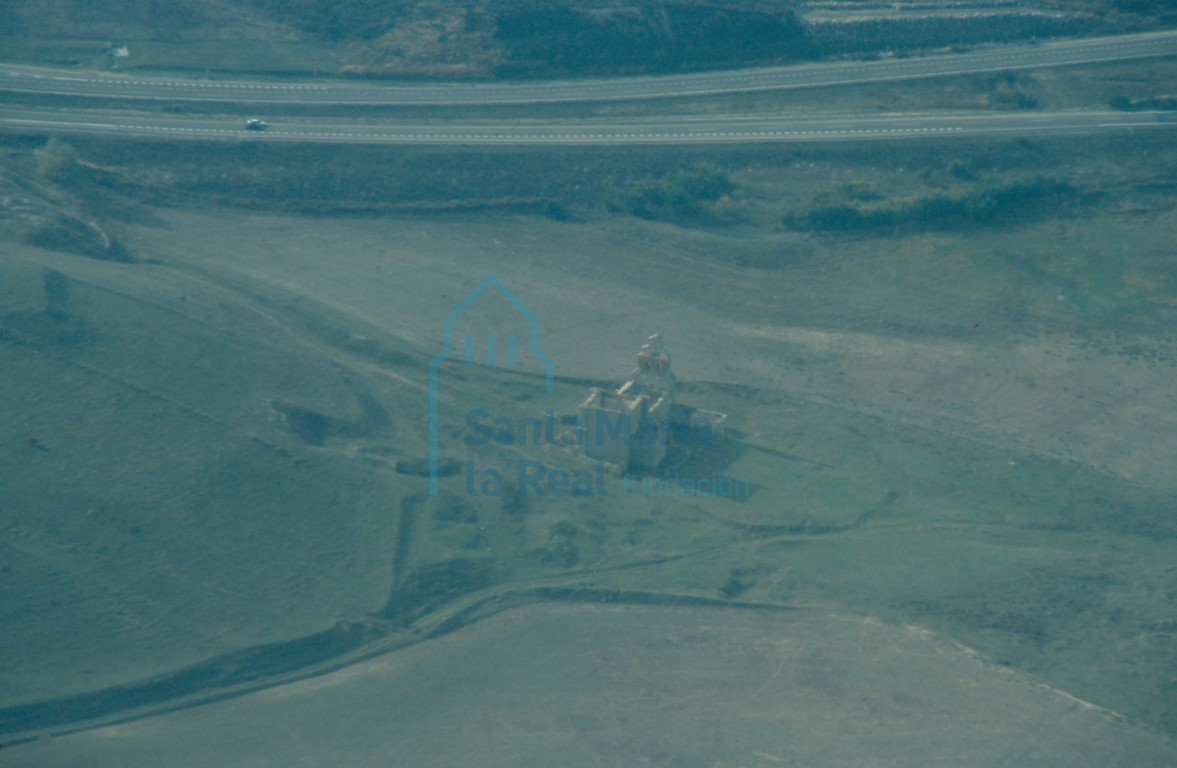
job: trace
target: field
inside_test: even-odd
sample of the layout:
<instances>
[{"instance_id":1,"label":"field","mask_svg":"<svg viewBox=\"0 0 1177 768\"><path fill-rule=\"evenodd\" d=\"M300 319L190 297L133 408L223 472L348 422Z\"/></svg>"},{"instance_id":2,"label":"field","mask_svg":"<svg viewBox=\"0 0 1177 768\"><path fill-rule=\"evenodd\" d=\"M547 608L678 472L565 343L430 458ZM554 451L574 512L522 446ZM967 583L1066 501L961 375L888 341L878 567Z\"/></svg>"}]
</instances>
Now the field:
<instances>
[{"instance_id":1,"label":"field","mask_svg":"<svg viewBox=\"0 0 1177 768\"><path fill-rule=\"evenodd\" d=\"M202 700L344 667L397 648L423 654L435 637L520 606L591 603L802 610L824 628L830 616L928 629L984 660L1170 735L1177 735L1174 539L1177 319L1177 153L1166 131L1041 138L715 148L456 149L144 143L6 136L0 214L0 478L0 644L6 649L0 698L0 740ZM542 495L518 480L520 461L571 473L594 468L560 446L524 441L470 446L467 416L476 409L512 420L570 416L591 387L622 383L642 342L655 331L668 340L683 401L730 415L732 436L677 469L679 477L744 480L746 496L632 495L614 474L585 494ZM993 109L1067 108L1172 93L1173 64L1154 62L1032 73L842 90L819 105L813 93L738 97L698 109L874 107L927 108L943 93L946 106ZM430 364L443 348L446 318L487 275L495 275L538 318L540 346L554 366L554 391L544 392L541 359L527 354L517 371L450 360L439 367L439 450L448 468L436 497L428 495ZM462 316L454 337L531 332L511 303L493 295ZM508 481L492 492L475 481L495 469ZM879 640L907 648L908 636L885 630Z\"/></svg>"}]
</instances>

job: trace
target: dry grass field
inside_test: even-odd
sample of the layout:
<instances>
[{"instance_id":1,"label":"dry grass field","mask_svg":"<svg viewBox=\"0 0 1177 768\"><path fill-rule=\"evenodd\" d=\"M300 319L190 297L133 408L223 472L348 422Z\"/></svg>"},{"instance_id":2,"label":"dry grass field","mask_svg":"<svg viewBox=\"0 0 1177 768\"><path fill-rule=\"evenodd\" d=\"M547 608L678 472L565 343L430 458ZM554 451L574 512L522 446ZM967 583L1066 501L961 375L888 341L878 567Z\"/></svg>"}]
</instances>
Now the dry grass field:
<instances>
[{"instance_id":1,"label":"dry grass field","mask_svg":"<svg viewBox=\"0 0 1177 768\"><path fill-rule=\"evenodd\" d=\"M171 766L266 757L282 764L385 764L405 733L428 733L413 764L508 763L649 765L910 764L914 756L943 764L952 744L969 745L967 764L1172 764L1177 723L1175 666L1177 382L1177 156L1166 130L1124 134L797 146L499 149L144 142L6 135L0 151L0 760L22 765L119 764L129 749ZM533 440L471 441L471 413L510 422L571 416L592 386L618 386L650 333L668 341L682 401L729 415L730 437L676 468L678 478L732 478L747 494L641 495L561 446ZM674 110L928 109L1104 108L1111 98L1159 98L1176 79L1171 62L1138 62L1053 72L955 78L841 91L728 97ZM465 337L530 338L533 318L539 334L516 366L461 361ZM593 475L589 493L538 493L517 468ZM491 274L527 309L492 289L455 319L453 358L438 364L450 315ZM438 403L439 494L429 495L431 401ZM811 738L774 742L775 722ZM945 722L937 740L919 725L935 714ZM85 724L109 728L31 743ZM724 742L718 723L750 723ZM492 491L478 482L494 470L507 481ZM815 732L812 711L838 714Z\"/></svg>"}]
</instances>

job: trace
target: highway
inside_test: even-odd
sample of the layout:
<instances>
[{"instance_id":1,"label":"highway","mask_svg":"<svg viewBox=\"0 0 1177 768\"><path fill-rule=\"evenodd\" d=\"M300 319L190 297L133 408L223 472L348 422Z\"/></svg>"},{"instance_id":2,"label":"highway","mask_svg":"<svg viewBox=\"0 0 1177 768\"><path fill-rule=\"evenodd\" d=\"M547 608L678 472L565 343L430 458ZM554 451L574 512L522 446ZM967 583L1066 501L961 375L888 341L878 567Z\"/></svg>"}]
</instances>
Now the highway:
<instances>
[{"instance_id":1,"label":"highway","mask_svg":"<svg viewBox=\"0 0 1177 768\"><path fill-rule=\"evenodd\" d=\"M395 106L458 106L658 99L759 91L823 87L993 71L1065 66L1177 54L1177 32L1160 32L1099 38L1070 39L1018 45L988 47L968 52L862 62L827 63L664 76L532 82L397 84L376 84L353 81L254 81L182 78L151 78L0 63L0 91L125 100L206 101L246 104L293 104Z\"/></svg>"},{"instance_id":2,"label":"highway","mask_svg":"<svg viewBox=\"0 0 1177 768\"><path fill-rule=\"evenodd\" d=\"M704 144L710 143L847 141L926 138L953 136L1068 134L1131 129L1140 130L1177 127L1177 112L1064 111L1060 112L909 113L888 115L826 115L802 117L760 114L693 118L674 117L562 120L364 123L313 119L272 124L266 132L244 131L244 122L235 118L184 117L107 110L100 112L48 112L44 110L0 108L0 129L35 134L87 134L149 139L337 143L482 145L549 145Z\"/></svg>"},{"instance_id":3,"label":"highway","mask_svg":"<svg viewBox=\"0 0 1177 768\"><path fill-rule=\"evenodd\" d=\"M1037 135L1175 127L1177 113L1092 111L931 112L896 114L755 114L690 116L668 113L649 117L596 117L539 119L471 118L468 110L459 118L339 118L331 115L333 107L364 105L431 105L435 107L666 98L776 89L824 87L995 70L1068 65L1177 54L1177 31L1102 38L1061 40L1041 44L997 47L957 54L862 62L602 80L416 85L362 84L352 81L314 82L257 82L136 77L49 69L0 63L0 93L34 93L59 98L60 105L28 106L0 101L0 130L30 134L89 134L141 139L279 142L478 145L681 144L752 142L850 141L989 135ZM246 131L242 110L269 104L313 105L322 116L270 118L268 131ZM224 101L238 116L212 116L164 112L152 106L160 101ZM86 97L81 110L69 101Z\"/></svg>"}]
</instances>

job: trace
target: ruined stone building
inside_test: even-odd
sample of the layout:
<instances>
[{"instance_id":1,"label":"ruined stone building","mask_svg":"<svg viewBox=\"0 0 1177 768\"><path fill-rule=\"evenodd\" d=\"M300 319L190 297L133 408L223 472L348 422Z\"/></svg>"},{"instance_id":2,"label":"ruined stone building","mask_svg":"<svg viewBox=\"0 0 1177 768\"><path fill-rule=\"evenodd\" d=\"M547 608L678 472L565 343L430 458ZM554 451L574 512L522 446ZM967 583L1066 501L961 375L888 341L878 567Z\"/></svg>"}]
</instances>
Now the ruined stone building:
<instances>
[{"instance_id":1,"label":"ruined stone building","mask_svg":"<svg viewBox=\"0 0 1177 768\"><path fill-rule=\"evenodd\" d=\"M653 335L642 347L637 356L638 365L626 383L616 390L594 388L578 408L579 447L585 456L606 462L621 472L655 470L668 463L679 464L722 437L726 416L677 403L675 399L676 380L671 368L671 359L661 335Z\"/></svg>"}]
</instances>

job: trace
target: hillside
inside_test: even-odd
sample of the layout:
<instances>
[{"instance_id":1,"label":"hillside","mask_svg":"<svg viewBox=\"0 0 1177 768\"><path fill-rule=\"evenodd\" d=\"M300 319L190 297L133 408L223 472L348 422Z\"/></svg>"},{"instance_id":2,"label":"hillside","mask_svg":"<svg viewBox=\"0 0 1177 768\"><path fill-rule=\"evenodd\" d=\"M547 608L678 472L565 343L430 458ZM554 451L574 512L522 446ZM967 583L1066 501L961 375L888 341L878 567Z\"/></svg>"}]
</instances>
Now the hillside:
<instances>
[{"instance_id":1,"label":"hillside","mask_svg":"<svg viewBox=\"0 0 1177 768\"><path fill-rule=\"evenodd\" d=\"M426 0L420 3L373 3L360 0L247 0L238 3L179 0L175 2L119 0L99 5L78 0L54 3L24 0L0 8L0 58L126 69L188 69L204 71L307 72L441 78L535 77L649 73L781 63L840 55L857 56L1064 35L1117 32L1175 22L1166 4L1135 1L1063 3L1052 0L1013 5L974 2L914 3L855 3L688 0L595 0L573 3L502 0L475 5L448 0ZM127 57L109 55L126 44Z\"/></svg>"}]
</instances>

